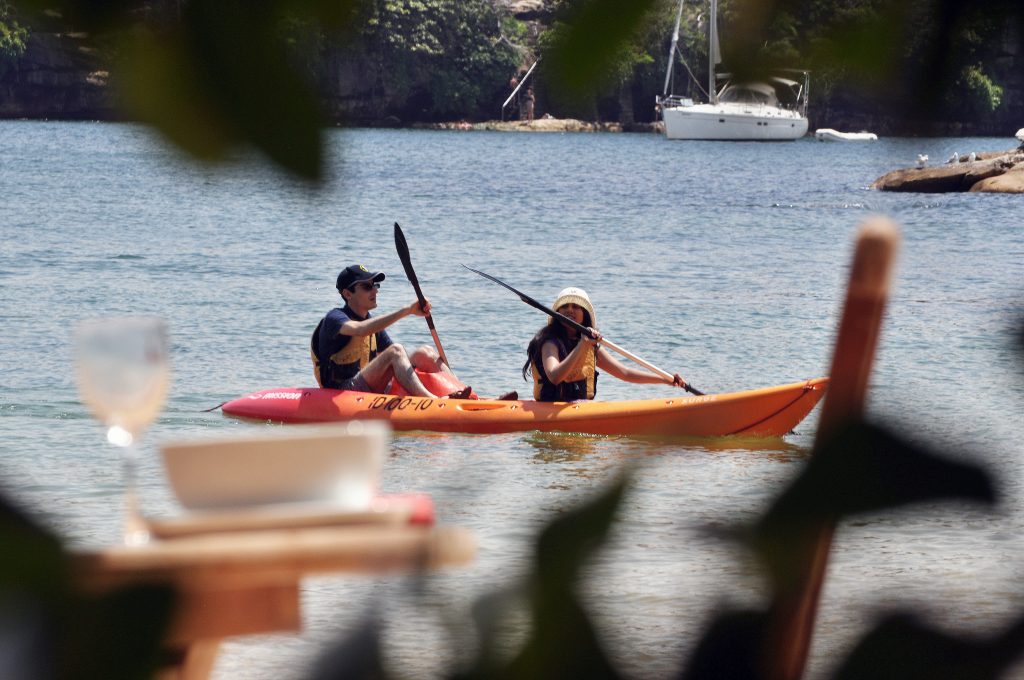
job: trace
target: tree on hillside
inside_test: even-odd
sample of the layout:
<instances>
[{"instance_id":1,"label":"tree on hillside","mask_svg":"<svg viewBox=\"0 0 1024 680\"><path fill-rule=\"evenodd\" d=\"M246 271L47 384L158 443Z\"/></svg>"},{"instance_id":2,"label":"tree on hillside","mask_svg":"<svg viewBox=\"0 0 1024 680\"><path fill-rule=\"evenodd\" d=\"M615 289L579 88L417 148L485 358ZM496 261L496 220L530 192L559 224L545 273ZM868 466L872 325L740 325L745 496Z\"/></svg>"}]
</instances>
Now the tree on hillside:
<instances>
[{"instance_id":1,"label":"tree on hillside","mask_svg":"<svg viewBox=\"0 0 1024 680\"><path fill-rule=\"evenodd\" d=\"M4 70L6 62L18 59L25 51L28 32L19 22L16 14L7 0L0 0L0 74Z\"/></svg>"},{"instance_id":2,"label":"tree on hillside","mask_svg":"<svg viewBox=\"0 0 1024 680\"><path fill-rule=\"evenodd\" d=\"M766 3L770 11L758 11L760 4L751 0L732 0L726 19L731 25L730 35L740 39L724 55L731 71L756 76L768 69L796 61L814 73L812 110L830 104L856 107L868 112L883 110L890 116L937 121L990 118L1001 104L1002 89L997 80L1013 77L1013 72L998 72L998 64L1007 61L1003 46L1012 41L1007 28L1017 26L1017 44L1024 33L1024 5L1008 0L789 0Z\"/></svg>"},{"instance_id":3,"label":"tree on hillside","mask_svg":"<svg viewBox=\"0 0 1024 680\"><path fill-rule=\"evenodd\" d=\"M596 4L577 0L559 0L553 4L555 19L539 38L541 53L547 55L543 75L552 81L547 90L560 114L588 119L610 118L626 124L633 123L636 106L635 95L640 94L641 107L653 106L656 71L664 63L662 55L667 49L666 39L675 16L676 0L657 0L648 7L644 2L636 4L636 10L621 6L592 8ZM610 43L605 41L609 26L615 26L617 35Z\"/></svg>"},{"instance_id":4,"label":"tree on hillside","mask_svg":"<svg viewBox=\"0 0 1024 680\"><path fill-rule=\"evenodd\" d=\"M437 120L468 115L475 117L493 116L496 102L505 86L509 75L518 66L518 56L510 45L501 39L498 15L489 0L369 0L364 7L359 30L363 55L376 67L377 88L389 101L405 102L404 110L416 119Z\"/></svg>"},{"instance_id":5,"label":"tree on hillside","mask_svg":"<svg viewBox=\"0 0 1024 680\"><path fill-rule=\"evenodd\" d=\"M197 156L212 160L228 159L239 145L254 145L273 163L305 178L318 179L322 171L322 102L311 84L308 65L284 24L288 16L321 30L375 60L381 97L416 120L468 115L494 116L509 76L520 60L499 31L500 16L489 0L269 0L185 0L94 2L87 0L19 0L15 15L8 0L0 0L0 60L23 50L30 9L73 30L111 35L125 59L111 70L136 118L153 124L173 142ZM970 116L984 122L1008 121L1024 88L1018 51L1024 31L1024 3L1013 0L722 0L725 68L739 79L754 79L783 64L812 69L812 93L818 103L833 101L882 117L948 121ZM542 61L545 93L571 96L605 112L609 98L621 102L626 81L646 100L643 83L658 89L668 45L675 0L560 0ZM704 59L697 17L704 9L688 2L683 41L695 63ZM153 8L161 9L159 25L140 21ZM304 43L316 55L322 43Z\"/></svg>"}]
</instances>

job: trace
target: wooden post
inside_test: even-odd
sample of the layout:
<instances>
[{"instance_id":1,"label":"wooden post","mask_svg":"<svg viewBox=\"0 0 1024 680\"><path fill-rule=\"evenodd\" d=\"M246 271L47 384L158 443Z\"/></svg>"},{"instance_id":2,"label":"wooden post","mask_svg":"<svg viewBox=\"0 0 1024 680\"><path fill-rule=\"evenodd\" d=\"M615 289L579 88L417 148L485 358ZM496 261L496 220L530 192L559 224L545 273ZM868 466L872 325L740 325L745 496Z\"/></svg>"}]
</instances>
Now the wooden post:
<instances>
[{"instance_id":1,"label":"wooden post","mask_svg":"<svg viewBox=\"0 0 1024 680\"><path fill-rule=\"evenodd\" d=\"M824 401L815 443L815 450L845 424L862 416L868 387L868 382L890 285L892 266L899 239L897 227L887 218L876 217L867 221L860 230L850 275L845 304L834 349L829 388ZM806 534L804 544L797 547L802 557L797 563L803 571L793 580L791 589L776 593L769 613L765 673L767 680L800 680L806 665L814 624L835 527L833 522L824 521Z\"/></svg>"}]
</instances>

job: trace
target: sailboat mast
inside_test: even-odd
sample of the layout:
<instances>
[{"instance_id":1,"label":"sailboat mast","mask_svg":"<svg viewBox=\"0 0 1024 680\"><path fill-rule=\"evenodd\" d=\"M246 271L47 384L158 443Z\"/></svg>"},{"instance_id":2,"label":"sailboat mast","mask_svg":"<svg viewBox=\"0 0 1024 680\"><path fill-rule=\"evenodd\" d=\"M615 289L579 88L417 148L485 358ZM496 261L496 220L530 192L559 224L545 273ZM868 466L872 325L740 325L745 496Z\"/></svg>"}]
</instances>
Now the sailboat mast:
<instances>
[{"instance_id":1,"label":"sailboat mast","mask_svg":"<svg viewBox=\"0 0 1024 680\"><path fill-rule=\"evenodd\" d=\"M709 103L714 104L718 104L718 99L715 74L716 58L719 50L718 45L717 20L717 0L710 0L710 18L709 33L708 56L709 63L708 86Z\"/></svg>"},{"instance_id":2,"label":"sailboat mast","mask_svg":"<svg viewBox=\"0 0 1024 680\"><path fill-rule=\"evenodd\" d=\"M672 38L668 61L668 65L663 90L663 96L669 95L669 89L679 35L679 28L681 20L681 16L683 9L684 0L680 0Z\"/></svg>"}]
</instances>

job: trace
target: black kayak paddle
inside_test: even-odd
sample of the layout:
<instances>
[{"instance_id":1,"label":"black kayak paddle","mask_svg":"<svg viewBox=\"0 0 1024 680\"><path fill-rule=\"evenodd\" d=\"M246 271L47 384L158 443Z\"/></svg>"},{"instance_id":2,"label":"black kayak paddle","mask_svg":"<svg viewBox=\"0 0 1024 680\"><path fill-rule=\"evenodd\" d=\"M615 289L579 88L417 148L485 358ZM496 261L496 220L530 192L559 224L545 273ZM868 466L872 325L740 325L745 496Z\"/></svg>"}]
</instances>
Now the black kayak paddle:
<instances>
[{"instance_id":1,"label":"black kayak paddle","mask_svg":"<svg viewBox=\"0 0 1024 680\"><path fill-rule=\"evenodd\" d=\"M414 289L421 307L425 306L426 302L411 262L409 250L407 242L399 224L394 222L394 235L396 248L406 274ZM433 322L432 316L427 312L425 318L441 360L450 367Z\"/></svg>"}]
</instances>

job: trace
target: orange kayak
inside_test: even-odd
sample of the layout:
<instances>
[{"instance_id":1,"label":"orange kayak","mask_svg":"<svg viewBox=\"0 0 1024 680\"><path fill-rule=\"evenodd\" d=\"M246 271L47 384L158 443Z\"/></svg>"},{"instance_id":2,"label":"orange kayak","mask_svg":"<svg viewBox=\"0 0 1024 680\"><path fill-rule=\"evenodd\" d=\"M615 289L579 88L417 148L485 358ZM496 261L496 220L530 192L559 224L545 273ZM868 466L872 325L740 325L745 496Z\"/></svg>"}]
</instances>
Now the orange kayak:
<instances>
[{"instance_id":1,"label":"orange kayak","mask_svg":"<svg viewBox=\"0 0 1024 680\"><path fill-rule=\"evenodd\" d=\"M535 430L610 435L688 436L705 437L736 435L755 437L780 437L788 433L809 414L825 393L829 378L818 378L789 384L740 392L624 401L537 402L528 400L506 401L479 399L440 399L315 388L282 388L259 391L225 403L222 407L224 413L238 418L285 423L311 423L360 419L388 420L394 429L487 434Z\"/></svg>"}]
</instances>

